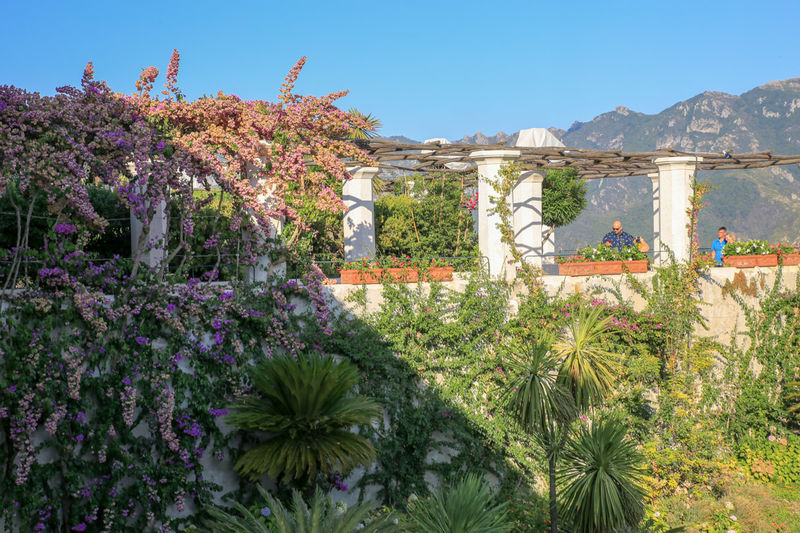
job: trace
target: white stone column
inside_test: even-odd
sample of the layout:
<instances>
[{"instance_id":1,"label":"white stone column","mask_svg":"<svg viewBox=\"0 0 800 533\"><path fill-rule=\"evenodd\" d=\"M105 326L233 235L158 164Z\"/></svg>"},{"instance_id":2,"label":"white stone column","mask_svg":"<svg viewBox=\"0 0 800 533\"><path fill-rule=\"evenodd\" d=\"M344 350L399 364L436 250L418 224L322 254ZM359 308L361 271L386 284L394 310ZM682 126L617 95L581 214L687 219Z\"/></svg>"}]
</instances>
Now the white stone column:
<instances>
[{"instance_id":1,"label":"white stone column","mask_svg":"<svg viewBox=\"0 0 800 533\"><path fill-rule=\"evenodd\" d=\"M518 159L521 154L519 150L481 150L470 153L470 158L476 162L478 169L478 224L479 248L481 255L487 257L489 262L489 275L496 278L501 276L507 279L514 274L513 266L507 263L511 256L507 245L502 242L500 226L501 218L497 213L488 212L497 204L489 199L498 195L491 184L496 182L500 168L505 163ZM513 198L508 198L509 203L513 202Z\"/></svg>"},{"instance_id":2,"label":"white stone column","mask_svg":"<svg viewBox=\"0 0 800 533\"><path fill-rule=\"evenodd\" d=\"M515 243L522 256L524 261L542 267L542 185L544 178L544 174L530 171L521 173L520 177L513 191L513 212L515 239Z\"/></svg>"},{"instance_id":3,"label":"white stone column","mask_svg":"<svg viewBox=\"0 0 800 533\"><path fill-rule=\"evenodd\" d=\"M652 185L653 219L653 235L652 246L654 265L662 265L661 246L660 213L660 193L659 172L648 173L648 178L650 178Z\"/></svg>"},{"instance_id":4,"label":"white stone column","mask_svg":"<svg viewBox=\"0 0 800 533\"><path fill-rule=\"evenodd\" d=\"M280 277L285 275L287 266L285 261L274 264L268 253L257 257L252 267L248 272L248 278L249 282L262 283L267 282L270 276ZM259 177L258 167L248 164L247 172L250 185L258 191L257 201L268 209L275 207L274 186L267 186L267 179ZM283 230L284 217L269 217L268 224L269 239L278 239ZM258 246L265 245L267 238L261 233L258 237ZM258 159L257 164L263 164L262 160ZM275 247L271 244L270 248Z\"/></svg>"},{"instance_id":5,"label":"white stone column","mask_svg":"<svg viewBox=\"0 0 800 533\"><path fill-rule=\"evenodd\" d=\"M678 262L689 260L690 239L687 227L689 220L687 213L690 206L692 180L697 164L703 158L686 156L657 158L654 162L658 166L659 179L659 220L660 244L670 249ZM666 256L662 253L662 263Z\"/></svg>"},{"instance_id":6,"label":"white stone column","mask_svg":"<svg viewBox=\"0 0 800 533\"><path fill-rule=\"evenodd\" d=\"M162 200L156 208L152 219L150 223L147 240L142 251L141 262L145 265L151 268L159 267L165 259L166 255L168 224L166 202ZM144 223L131 211L130 215L131 237L131 251L134 258L139 245L139 240L142 234L144 227Z\"/></svg>"},{"instance_id":7,"label":"white stone column","mask_svg":"<svg viewBox=\"0 0 800 533\"><path fill-rule=\"evenodd\" d=\"M344 255L346 261L355 261L363 258L374 257L376 250L375 243L373 179L381 170L376 167L355 167L348 170L352 177L349 181L344 181L342 198L348 210L344 216Z\"/></svg>"},{"instance_id":8,"label":"white stone column","mask_svg":"<svg viewBox=\"0 0 800 533\"><path fill-rule=\"evenodd\" d=\"M554 230L551 232L551 227L542 225L542 246L543 264L555 264L555 235Z\"/></svg>"}]
</instances>

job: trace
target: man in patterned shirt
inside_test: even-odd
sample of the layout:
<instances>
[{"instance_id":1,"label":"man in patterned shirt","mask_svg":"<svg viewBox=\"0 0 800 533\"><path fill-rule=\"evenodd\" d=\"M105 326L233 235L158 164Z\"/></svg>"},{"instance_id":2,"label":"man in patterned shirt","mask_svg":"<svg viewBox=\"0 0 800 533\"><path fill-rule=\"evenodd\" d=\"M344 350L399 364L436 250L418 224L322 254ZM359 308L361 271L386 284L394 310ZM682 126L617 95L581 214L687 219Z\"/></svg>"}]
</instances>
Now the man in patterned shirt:
<instances>
[{"instance_id":1,"label":"man in patterned shirt","mask_svg":"<svg viewBox=\"0 0 800 533\"><path fill-rule=\"evenodd\" d=\"M617 220L612 223L612 231L608 233L603 237L602 242L607 246L616 248L619 252L623 247L632 246L645 242L639 237L635 238L631 235L623 231L621 222Z\"/></svg>"}]
</instances>

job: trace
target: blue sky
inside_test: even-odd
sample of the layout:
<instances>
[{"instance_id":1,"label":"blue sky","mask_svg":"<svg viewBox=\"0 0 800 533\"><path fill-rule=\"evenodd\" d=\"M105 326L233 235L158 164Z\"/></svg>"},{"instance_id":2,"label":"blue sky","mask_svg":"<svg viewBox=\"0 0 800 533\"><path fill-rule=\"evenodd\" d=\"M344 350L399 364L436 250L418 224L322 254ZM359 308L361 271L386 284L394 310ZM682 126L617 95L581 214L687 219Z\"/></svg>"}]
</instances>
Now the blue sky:
<instances>
[{"instance_id":1,"label":"blue sky","mask_svg":"<svg viewBox=\"0 0 800 533\"><path fill-rule=\"evenodd\" d=\"M737 94L769 81L800 76L799 1L725 2L708 1L550 2L527 1L437 2L346 1L342 2L201 1L187 2L31 2L0 0L0 82L51 94L56 86L78 83L86 61L93 60L98 78L107 80L114 90L130 92L141 69L154 64L164 73L173 47L182 52L180 87L190 98L222 90L246 98L274 99L285 74L301 55L309 58L298 84L298 91L317 95L342 89L351 91L339 106L353 106L382 118L384 135L402 134L419 140L431 137L457 138L480 130L487 134L529 127L567 127L575 120L586 121L621 104L651 114L707 89Z\"/></svg>"}]
</instances>

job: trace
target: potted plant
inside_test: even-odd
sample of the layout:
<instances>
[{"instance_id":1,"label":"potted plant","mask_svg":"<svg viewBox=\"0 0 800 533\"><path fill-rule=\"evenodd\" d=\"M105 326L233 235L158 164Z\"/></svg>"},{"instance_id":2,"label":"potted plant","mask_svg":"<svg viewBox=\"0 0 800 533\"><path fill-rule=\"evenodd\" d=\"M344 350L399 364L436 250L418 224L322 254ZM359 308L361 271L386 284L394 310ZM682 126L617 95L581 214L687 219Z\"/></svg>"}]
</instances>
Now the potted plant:
<instances>
[{"instance_id":1,"label":"potted plant","mask_svg":"<svg viewBox=\"0 0 800 533\"><path fill-rule=\"evenodd\" d=\"M588 247L578 250L577 255L556 258L559 268L559 275L569 276L602 275L620 274L624 272L637 273L648 272L648 262L646 254L642 252L635 246L625 247L620 250L601 244L595 247Z\"/></svg>"},{"instance_id":2,"label":"potted plant","mask_svg":"<svg viewBox=\"0 0 800 533\"><path fill-rule=\"evenodd\" d=\"M727 243L723 249L723 262L725 266L743 268L774 266L778 266L778 250L763 239L746 241Z\"/></svg>"},{"instance_id":3,"label":"potted plant","mask_svg":"<svg viewBox=\"0 0 800 533\"><path fill-rule=\"evenodd\" d=\"M778 252L779 258L784 266L793 266L800 265L800 246L796 245L788 245L782 244L778 246Z\"/></svg>"},{"instance_id":4,"label":"potted plant","mask_svg":"<svg viewBox=\"0 0 800 533\"><path fill-rule=\"evenodd\" d=\"M454 268L444 259L428 259L388 257L388 258L369 260L365 259L357 262L348 262L340 270L341 284L378 284L384 281L410 283L421 281L452 281Z\"/></svg>"}]
</instances>

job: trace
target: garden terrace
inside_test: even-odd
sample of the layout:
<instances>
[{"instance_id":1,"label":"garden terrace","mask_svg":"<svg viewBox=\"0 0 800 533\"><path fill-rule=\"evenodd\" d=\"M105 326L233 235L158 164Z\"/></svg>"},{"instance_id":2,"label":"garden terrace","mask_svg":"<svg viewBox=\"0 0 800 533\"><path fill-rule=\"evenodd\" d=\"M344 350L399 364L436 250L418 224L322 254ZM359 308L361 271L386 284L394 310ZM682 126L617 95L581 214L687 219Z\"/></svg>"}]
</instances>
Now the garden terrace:
<instances>
[{"instance_id":1,"label":"garden terrace","mask_svg":"<svg viewBox=\"0 0 800 533\"><path fill-rule=\"evenodd\" d=\"M451 144L437 140L418 145L379 139L352 140L352 142L375 161L376 167L350 169L354 179L345 184L344 200L349 209L345 223L345 258L349 261L371 256L375 254L372 189L370 180L383 168L408 171L462 173L477 170L479 250L482 256L487 257L490 276L513 279L519 265L513 260L510 247L502 238L502 217L497 211L496 192L501 167L511 162L523 171L505 200L512 208L514 244L525 261L541 267L553 244L551 231L542 224L542 195L543 171L568 167L575 168L580 178L591 179L647 175L652 181L653 227L652 246L655 264L664 264L668 249L679 262L689 258L691 241L687 228L690 223L694 173L698 170L748 169L781 165L800 164L800 155L776 155L769 151L738 154L727 152L685 152L669 148L646 152L605 151L555 146L524 146ZM557 143L555 139L547 140L547 135L538 135L539 142Z\"/></svg>"}]
</instances>

